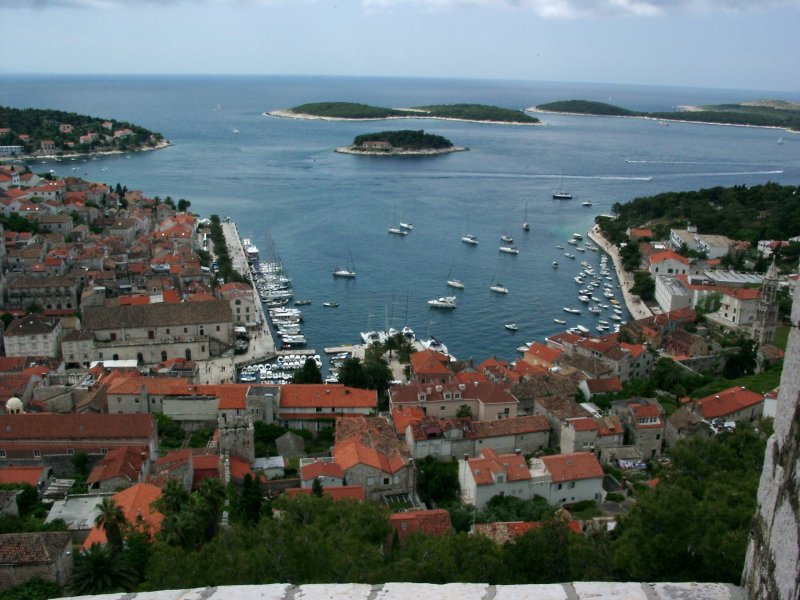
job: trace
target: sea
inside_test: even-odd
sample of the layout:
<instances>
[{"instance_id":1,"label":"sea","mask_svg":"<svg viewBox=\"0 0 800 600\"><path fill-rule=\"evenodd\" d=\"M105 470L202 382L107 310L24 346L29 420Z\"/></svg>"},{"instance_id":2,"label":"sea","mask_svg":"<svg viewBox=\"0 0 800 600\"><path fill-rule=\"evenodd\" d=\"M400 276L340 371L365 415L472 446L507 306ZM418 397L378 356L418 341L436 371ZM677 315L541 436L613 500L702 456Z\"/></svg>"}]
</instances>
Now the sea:
<instances>
[{"instance_id":1,"label":"sea","mask_svg":"<svg viewBox=\"0 0 800 600\"><path fill-rule=\"evenodd\" d=\"M580 323L594 331L598 318L584 310L580 318L563 312L562 306L581 308L575 278L583 259L598 264L598 253L580 253L566 243L575 232L585 235L597 215L610 213L614 204L663 192L771 182L800 185L800 136L773 129L709 125L603 117L540 114L541 127L421 120L353 122L290 119L266 116L265 112L317 101L347 101L390 107L459 103L481 103L519 109L563 99L597 100L641 111L674 110L677 106L725 103L764 98L800 101L800 92L787 92L524 81L280 76L0 76L0 105L56 109L132 122L163 134L174 146L160 151L31 165L36 172L47 171L142 190L146 195L190 200L192 212L229 216L260 249L262 258L281 259L298 298L306 298L304 333L313 349L360 342L360 331L412 327L419 338L437 337L458 359L517 358L517 347ZM366 157L334 153L358 134L394 129L419 129L446 137L470 151L431 157ZM428 299L455 294L458 307L450 312L429 308ZM499 253L501 234L513 236L519 255ZM352 265L358 273L353 281L332 277L334 267ZM386 231L402 221L413 223L413 232L402 238ZM571 202L551 199L556 189L574 194ZM464 290L454 290L445 284L450 276L464 281ZM471 247L460 240L469 232L481 243ZM493 282L507 286L507 295L490 292ZM504 328L506 323L517 323L515 333ZM336 309L321 306L325 302L339 302ZM521 231L527 213L530 232Z\"/></svg>"}]
</instances>

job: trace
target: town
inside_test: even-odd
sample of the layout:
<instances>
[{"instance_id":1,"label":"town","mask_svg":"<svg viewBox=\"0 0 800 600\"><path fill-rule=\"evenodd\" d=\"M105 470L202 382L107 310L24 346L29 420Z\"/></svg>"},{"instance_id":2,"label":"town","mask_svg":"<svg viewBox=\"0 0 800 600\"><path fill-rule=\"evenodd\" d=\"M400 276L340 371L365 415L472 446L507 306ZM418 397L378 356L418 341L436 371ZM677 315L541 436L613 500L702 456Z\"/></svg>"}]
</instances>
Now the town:
<instances>
[{"instance_id":1,"label":"town","mask_svg":"<svg viewBox=\"0 0 800 600\"><path fill-rule=\"evenodd\" d=\"M633 271L653 278L650 306L626 293L633 314L649 313L597 338L585 332L565 331L525 345L518 360L459 361L442 352L386 335L344 356L338 379L324 381L311 354L276 347L258 284L258 258L240 238L235 224L215 215L205 220L189 212L190 201L146 197L145 193L69 177L59 178L11 164L0 167L0 255L4 354L0 362L0 515L19 524L1 535L0 588L24 584L34 575L88 593L105 591L71 582L86 576L72 547L88 555L122 547L121 526L165 541L186 534L177 525L175 498L214 498L199 534L203 539L238 522L254 524L269 512L292 514L286 504L309 496L386 509L386 547L403 547L412 534L440 536L463 530L501 546L559 522L575 537L613 531L646 492L661 485L673 450L685 440L727 438L742 430L764 431L764 419L775 416L778 383L788 329L782 322L781 299L793 296L798 276L780 274L772 253L798 242L766 240L752 250L722 236L704 235L695 228L673 229L663 242L645 228L628 229L628 243L641 253ZM294 378L262 383L249 366L294 354L299 357ZM722 268L721 260L738 252L758 253L769 264L765 274ZM346 376L371 361L384 363L392 383ZM541 519L498 518L539 502ZM592 232L618 260L627 250L609 244L598 225ZM177 544L196 549L204 542L182 538ZM755 389L741 382L746 376L761 377Z\"/></svg>"}]
</instances>

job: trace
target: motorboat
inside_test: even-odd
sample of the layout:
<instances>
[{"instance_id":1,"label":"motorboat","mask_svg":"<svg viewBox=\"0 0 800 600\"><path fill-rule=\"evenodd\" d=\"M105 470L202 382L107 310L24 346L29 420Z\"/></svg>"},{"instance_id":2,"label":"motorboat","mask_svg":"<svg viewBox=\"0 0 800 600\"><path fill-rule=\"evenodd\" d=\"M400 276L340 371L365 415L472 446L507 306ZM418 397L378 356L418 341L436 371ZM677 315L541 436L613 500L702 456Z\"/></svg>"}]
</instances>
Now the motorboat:
<instances>
[{"instance_id":1,"label":"motorboat","mask_svg":"<svg viewBox=\"0 0 800 600\"><path fill-rule=\"evenodd\" d=\"M322 305L324 307L337 307L339 306L338 302L333 301L329 301L327 302L323 302Z\"/></svg>"},{"instance_id":2,"label":"motorboat","mask_svg":"<svg viewBox=\"0 0 800 600\"><path fill-rule=\"evenodd\" d=\"M553 261L552 263L552 267L555 269L557 269L559 267L559 263L557 261Z\"/></svg>"},{"instance_id":3,"label":"motorboat","mask_svg":"<svg viewBox=\"0 0 800 600\"><path fill-rule=\"evenodd\" d=\"M491 292L492 291L496 293L503 294L508 294L508 288L499 283L495 283L489 288Z\"/></svg>"},{"instance_id":4,"label":"motorboat","mask_svg":"<svg viewBox=\"0 0 800 600\"><path fill-rule=\"evenodd\" d=\"M579 301L586 303L590 302L590 297L586 295L579 295L578 300L579 298Z\"/></svg>"},{"instance_id":5,"label":"motorboat","mask_svg":"<svg viewBox=\"0 0 800 600\"><path fill-rule=\"evenodd\" d=\"M589 329L586 327L582 325L579 324L575 326L576 329L582 333L587 334L589 333Z\"/></svg>"},{"instance_id":6,"label":"motorboat","mask_svg":"<svg viewBox=\"0 0 800 600\"><path fill-rule=\"evenodd\" d=\"M403 237L408 235L409 231L404 229L400 227L389 227L387 231L389 233L394 235L403 236Z\"/></svg>"},{"instance_id":7,"label":"motorboat","mask_svg":"<svg viewBox=\"0 0 800 600\"><path fill-rule=\"evenodd\" d=\"M569 253L565 253L564 256L570 259L575 259L575 257L574 255Z\"/></svg>"},{"instance_id":8,"label":"motorboat","mask_svg":"<svg viewBox=\"0 0 800 600\"><path fill-rule=\"evenodd\" d=\"M505 328L510 331L517 331L518 329L518 327L516 323L507 323L509 324L505 324Z\"/></svg>"},{"instance_id":9,"label":"motorboat","mask_svg":"<svg viewBox=\"0 0 800 600\"><path fill-rule=\"evenodd\" d=\"M554 322L558 324L566 324L566 321L562 319L554 318Z\"/></svg>"},{"instance_id":10,"label":"motorboat","mask_svg":"<svg viewBox=\"0 0 800 600\"><path fill-rule=\"evenodd\" d=\"M461 238L461 241L468 244L473 245L478 245L479 243L478 239L477 238L474 234L467 234Z\"/></svg>"},{"instance_id":11,"label":"motorboat","mask_svg":"<svg viewBox=\"0 0 800 600\"><path fill-rule=\"evenodd\" d=\"M519 250L516 247L512 246L508 246L504 245L499 247L499 251L502 252L515 255L519 254Z\"/></svg>"},{"instance_id":12,"label":"motorboat","mask_svg":"<svg viewBox=\"0 0 800 600\"><path fill-rule=\"evenodd\" d=\"M573 233L573 239L578 240L582 240L583 238L582 234L578 233Z\"/></svg>"},{"instance_id":13,"label":"motorboat","mask_svg":"<svg viewBox=\"0 0 800 600\"><path fill-rule=\"evenodd\" d=\"M514 240L513 239L510 235L504 234L500 236L500 240L505 243L512 244Z\"/></svg>"},{"instance_id":14,"label":"motorboat","mask_svg":"<svg viewBox=\"0 0 800 600\"><path fill-rule=\"evenodd\" d=\"M300 299L294 301L294 305L297 306L301 306L310 305L312 301L309 299Z\"/></svg>"},{"instance_id":15,"label":"motorboat","mask_svg":"<svg viewBox=\"0 0 800 600\"><path fill-rule=\"evenodd\" d=\"M447 296L434 299L428 300L428 304L431 308L448 309L454 309L457 307L456 302L456 296Z\"/></svg>"},{"instance_id":16,"label":"motorboat","mask_svg":"<svg viewBox=\"0 0 800 600\"><path fill-rule=\"evenodd\" d=\"M577 246L578 242L576 239L570 239L568 242L570 245Z\"/></svg>"},{"instance_id":17,"label":"motorboat","mask_svg":"<svg viewBox=\"0 0 800 600\"><path fill-rule=\"evenodd\" d=\"M589 312L591 312L594 314L599 314L602 312L601 309L596 306L593 306L588 308Z\"/></svg>"},{"instance_id":18,"label":"motorboat","mask_svg":"<svg viewBox=\"0 0 800 600\"><path fill-rule=\"evenodd\" d=\"M464 282L458 279L452 278L447 280L447 285L453 288L460 289L464 289Z\"/></svg>"},{"instance_id":19,"label":"motorboat","mask_svg":"<svg viewBox=\"0 0 800 600\"><path fill-rule=\"evenodd\" d=\"M558 244L557 243L556 248L559 249L563 250L565 248L562 245Z\"/></svg>"},{"instance_id":20,"label":"motorboat","mask_svg":"<svg viewBox=\"0 0 800 600\"><path fill-rule=\"evenodd\" d=\"M567 192L554 192L551 197L555 200L569 200L573 199L573 195L571 193Z\"/></svg>"},{"instance_id":21,"label":"motorboat","mask_svg":"<svg viewBox=\"0 0 800 600\"><path fill-rule=\"evenodd\" d=\"M399 223L400 228L409 231L413 230L413 225L414 224L401 222L402 223Z\"/></svg>"},{"instance_id":22,"label":"motorboat","mask_svg":"<svg viewBox=\"0 0 800 600\"><path fill-rule=\"evenodd\" d=\"M407 339L413 341L415 338L415 332L408 326L404 326L402 329L402 335Z\"/></svg>"},{"instance_id":23,"label":"motorboat","mask_svg":"<svg viewBox=\"0 0 800 600\"><path fill-rule=\"evenodd\" d=\"M592 205L591 199L586 201L582 202L582 206L587 207L591 207Z\"/></svg>"},{"instance_id":24,"label":"motorboat","mask_svg":"<svg viewBox=\"0 0 800 600\"><path fill-rule=\"evenodd\" d=\"M581 310L573 308L568 307L564 307L561 309L565 312L572 314L581 314Z\"/></svg>"}]
</instances>

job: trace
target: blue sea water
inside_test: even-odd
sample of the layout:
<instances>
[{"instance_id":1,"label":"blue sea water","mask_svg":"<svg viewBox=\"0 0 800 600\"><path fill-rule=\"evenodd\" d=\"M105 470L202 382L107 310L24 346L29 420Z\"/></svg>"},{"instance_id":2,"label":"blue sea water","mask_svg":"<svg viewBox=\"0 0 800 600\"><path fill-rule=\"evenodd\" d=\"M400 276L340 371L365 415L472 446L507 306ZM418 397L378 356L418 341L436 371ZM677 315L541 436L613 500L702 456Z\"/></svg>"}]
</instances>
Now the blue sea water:
<instances>
[{"instance_id":1,"label":"blue sea water","mask_svg":"<svg viewBox=\"0 0 800 600\"><path fill-rule=\"evenodd\" d=\"M595 253L578 254L574 264L555 248L577 232L585 233L598 213L609 212L614 203L666 191L761 183L800 184L800 137L768 129L673 123L666 127L649 120L543 115L544 126L530 127L434 121L332 122L291 120L264 116L263 112L314 101L339 100L394 107L471 101L518 109L555 100L577 98L604 101L639 110L670 110L681 104L698 105L777 96L772 92L536 82L373 78L283 77L88 77L0 76L0 105L52 108L130 121L163 133L175 145L163 151L35 166L65 175L77 173L86 178L143 190L147 195L189 199L196 213L229 215L264 252L271 239L294 283L296 297L314 300L305 310L308 342L315 349L358 341L360 330L409 325L421 336L432 334L443 340L458 358L514 357L517 345L561 330L554 317L594 328L595 317L570 318L560 307L579 305L574 278L582 258L597 263ZM471 150L432 158L372 158L335 154L333 150L365 132L408 127L442 135ZM447 313L428 308L428 298L457 294L459 308ZM521 252L517 257L498 253L499 237L505 231L513 235ZM351 260L359 274L354 281L334 280L330 270ZM412 221L415 230L404 239L387 234L387 227L400 221ZM558 187L575 194L571 202L556 202L550 196ZM456 293L444 284L449 275L464 280L466 288ZM496 280L510 288L507 296L494 295L488 288ZM478 236L481 245L471 248L459 240L468 231ZM526 203L531 232L521 231ZM503 329L508 321L519 324L516 334ZM326 300L339 301L339 309L322 308ZM800 102L800 94L781 94L782 99Z\"/></svg>"}]
</instances>

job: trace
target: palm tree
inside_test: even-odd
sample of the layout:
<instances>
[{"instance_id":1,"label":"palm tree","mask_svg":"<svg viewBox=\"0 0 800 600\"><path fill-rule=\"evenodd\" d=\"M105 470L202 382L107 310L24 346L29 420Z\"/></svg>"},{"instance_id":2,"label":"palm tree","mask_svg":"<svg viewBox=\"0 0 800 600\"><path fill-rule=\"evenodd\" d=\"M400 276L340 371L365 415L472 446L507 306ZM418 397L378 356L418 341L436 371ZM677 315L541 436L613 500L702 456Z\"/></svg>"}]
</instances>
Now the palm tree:
<instances>
[{"instance_id":1,"label":"palm tree","mask_svg":"<svg viewBox=\"0 0 800 600\"><path fill-rule=\"evenodd\" d=\"M113 499L105 496L99 505L99 513L94 521L96 525L103 528L106 535L107 541L115 550L121 550L123 543L122 534L121 530L123 525L126 521L125 516L122 510Z\"/></svg>"},{"instance_id":2,"label":"palm tree","mask_svg":"<svg viewBox=\"0 0 800 600\"><path fill-rule=\"evenodd\" d=\"M138 582L138 577L136 572L128 563L124 556L110 545L93 544L87 552L78 554L75 558L71 587L72 592L78 595L92 595L123 591L132 591Z\"/></svg>"}]
</instances>

